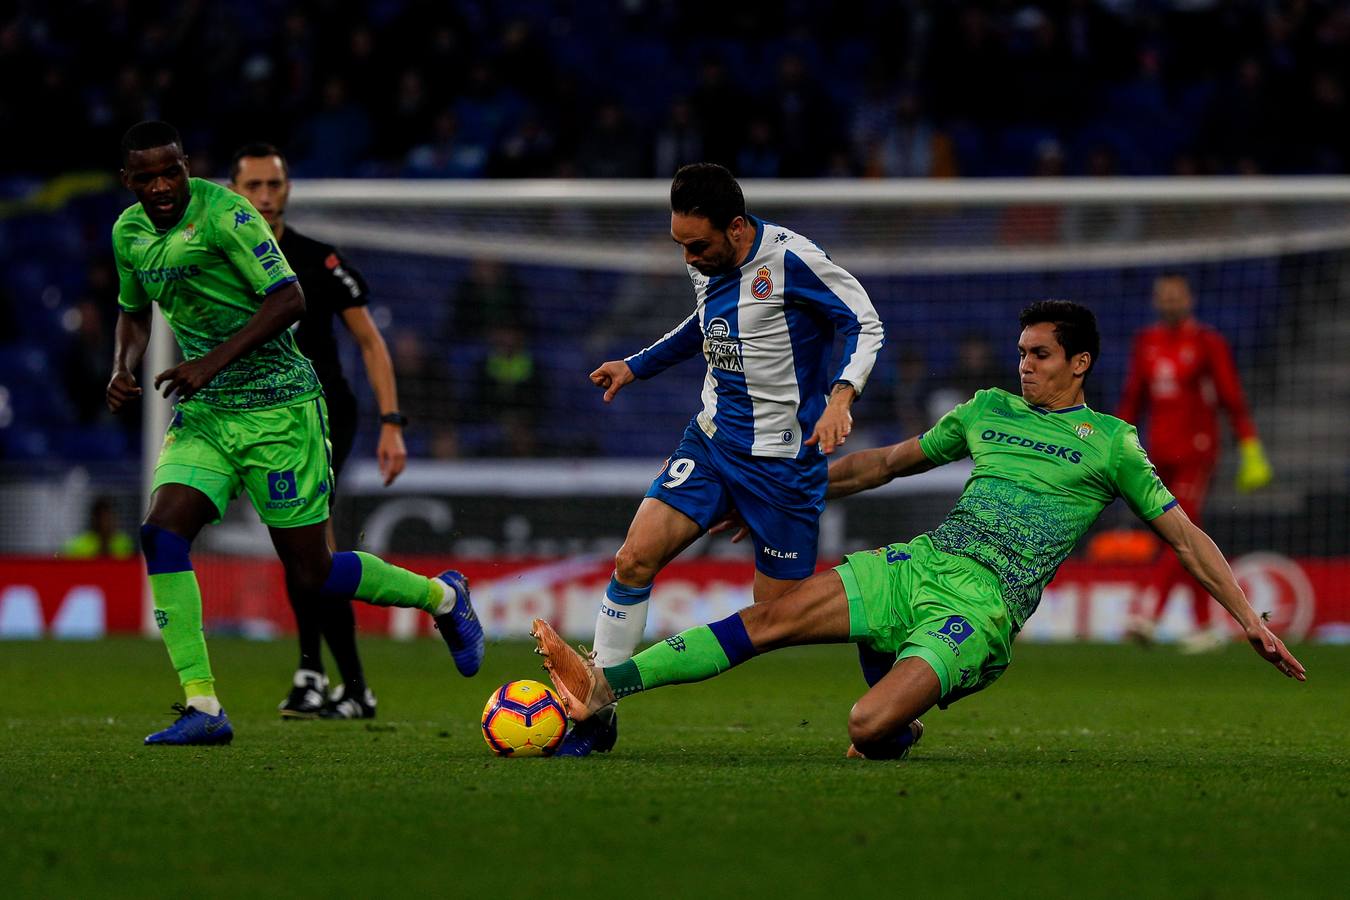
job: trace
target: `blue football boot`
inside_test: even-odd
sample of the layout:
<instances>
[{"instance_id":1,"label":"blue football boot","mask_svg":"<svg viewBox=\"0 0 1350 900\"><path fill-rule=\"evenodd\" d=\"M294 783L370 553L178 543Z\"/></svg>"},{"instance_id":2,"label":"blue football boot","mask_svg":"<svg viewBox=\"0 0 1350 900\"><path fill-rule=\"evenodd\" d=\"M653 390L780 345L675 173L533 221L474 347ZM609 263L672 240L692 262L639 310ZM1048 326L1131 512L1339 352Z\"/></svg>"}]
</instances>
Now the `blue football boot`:
<instances>
[{"instance_id":1,"label":"blue football boot","mask_svg":"<svg viewBox=\"0 0 1350 900\"><path fill-rule=\"evenodd\" d=\"M143 742L147 745L223 745L231 742L233 737L232 725L224 710L213 716L201 710L176 703L172 707L178 714L177 720L169 727L146 737Z\"/></svg>"},{"instance_id":2,"label":"blue football boot","mask_svg":"<svg viewBox=\"0 0 1350 900\"><path fill-rule=\"evenodd\" d=\"M434 617L435 625L448 647L458 671L466 677L475 675L481 666L485 650L484 631L471 603L467 579L458 571L448 570L437 576L454 595L455 601L451 609Z\"/></svg>"},{"instance_id":3,"label":"blue football boot","mask_svg":"<svg viewBox=\"0 0 1350 900\"><path fill-rule=\"evenodd\" d=\"M584 757L593 752L602 753L611 751L617 740L617 705L612 705L606 710L599 711L591 717L573 725L553 755L557 757Z\"/></svg>"}]
</instances>

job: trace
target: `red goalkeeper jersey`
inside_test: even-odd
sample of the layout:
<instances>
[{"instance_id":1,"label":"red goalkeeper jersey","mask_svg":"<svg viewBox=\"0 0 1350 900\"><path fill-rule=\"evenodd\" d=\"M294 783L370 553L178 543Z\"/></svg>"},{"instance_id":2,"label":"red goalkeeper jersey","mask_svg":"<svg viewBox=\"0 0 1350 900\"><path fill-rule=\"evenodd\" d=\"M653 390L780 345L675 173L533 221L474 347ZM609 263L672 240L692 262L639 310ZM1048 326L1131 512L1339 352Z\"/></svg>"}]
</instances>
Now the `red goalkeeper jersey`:
<instances>
[{"instance_id":1,"label":"red goalkeeper jersey","mask_svg":"<svg viewBox=\"0 0 1350 900\"><path fill-rule=\"evenodd\" d=\"M1216 459L1219 450L1218 407L1226 410L1238 439L1257 437L1229 346L1220 333L1190 317L1175 327L1156 323L1139 332L1134 341L1128 374L1117 416L1136 424L1144 407L1148 406L1148 455L1156 462L1180 462L1201 458Z\"/></svg>"}]
</instances>

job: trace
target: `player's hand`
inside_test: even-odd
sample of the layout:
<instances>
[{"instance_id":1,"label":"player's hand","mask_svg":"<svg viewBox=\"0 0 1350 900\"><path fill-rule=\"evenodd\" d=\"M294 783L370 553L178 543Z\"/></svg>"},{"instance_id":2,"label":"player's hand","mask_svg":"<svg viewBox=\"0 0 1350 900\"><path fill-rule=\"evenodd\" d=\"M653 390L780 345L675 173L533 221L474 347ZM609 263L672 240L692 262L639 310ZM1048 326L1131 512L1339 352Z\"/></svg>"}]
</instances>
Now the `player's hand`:
<instances>
[{"instance_id":1,"label":"player's hand","mask_svg":"<svg viewBox=\"0 0 1350 900\"><path fill-rule=\"evenodd\" d=\"M212 380L219 370L205 357L194 360L186 361L158 374L154 381L154 388L166 398L177 392L179 400L187 400Z\"/></svg>"},{"instance_id":2,"label":"player's hand","mask_svg":"<svg viewBox=\"0 0 1350 900\"><path fill-rule=\"evenodd\" d=\"M852 416L847 408L830 404L817 422L812 434L804 443L809 446L818 445L824 454L829 455L845 443L852 426Z\"/></svg>"},{"instance_id":3,"label":"player's hand","mask_svg":"<svg viewBox=\"0 0 1350 900\"><path fill-rule=\"evenodd\" d=\"M606 403L611 401L621 388L635 380L635 376L627 363L623 360L607 361L590 374L589 378L593 384L606 390L603 398Z\"/></svg>"},{"instance_id":4,"label":"player's hand","mask_svg":"<svg viewBox=\"0 0 1350 900\"><path fill-rule=\"evenodd\" d=\"M382 424L377 447L377 459L384 486L388 487L404 470L406 466L407 454L400 425Z\"/></svg>"},{"instance_id":5,"label":"player's hand","mask_svg":"<svg viewBox=\"0 0 1350 900\"><path fill-rule=\"evenodd\" d=\"M124 371L114 372L105 392L106 404L111 412L116 413L126 404L132 400L140 397L143 392L136 379L131 373Z\"/></svg>"},{"instance_id":6,"label":"player's hand","mask_svg":"<svg viewBox=\"0 0 1350 900\"><path fill-rule=\"evenodd\" d=\"M725 517L712 525L708 530L708 535L715 535L735 529L735 532L731 538L732 543L738 543L749 535L750 530L738 512L733 509L728 512Z\"/></svg>"},{"instance_id":7,"label":"player's hand","mask_svg":"<svg viewBox=\"0 0 1350 900\"><path fill-rule=\"evenodd\" d=\"M1306 682L1306 671L1303 665L1293 656L1280 639L1263 623L1259 623L1246 630L1247 637L1254 650L1278 669L1287 677Z\"/></svg>"},{"instance_id":8,"label":"player's hand","mask_svg":"<svg viewBox=\"0 0 1350 900\"><path fill-rule=\"evenodd\" d=\"M1240 443L1239 448L1241 459L1235 487L1241 492L1249 492L1264 487L1272 480L1273 472L1259 440L1255 438L1248 438Z\"/></svg>"}]
</instances>

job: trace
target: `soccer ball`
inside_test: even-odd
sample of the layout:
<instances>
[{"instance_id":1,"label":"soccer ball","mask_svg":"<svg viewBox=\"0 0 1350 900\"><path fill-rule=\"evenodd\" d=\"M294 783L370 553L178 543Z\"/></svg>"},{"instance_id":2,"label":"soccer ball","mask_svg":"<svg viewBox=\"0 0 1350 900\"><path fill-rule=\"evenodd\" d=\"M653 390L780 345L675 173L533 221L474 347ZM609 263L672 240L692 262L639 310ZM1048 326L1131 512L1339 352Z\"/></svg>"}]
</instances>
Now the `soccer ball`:
<instances>
[{"instance_id":1,"label":"soccer ball","mask_svg":"<svg viewBox=\"0 0 1350 900\"><path fill-rule=\"evenodd\" d=\"M545 684L531 680L519 680L506 683L492 693L485 706L481 721L485 741L495 755L507 757L550 756L564 737L568 717L557 697Z\"/></svg>"}]
</instances>

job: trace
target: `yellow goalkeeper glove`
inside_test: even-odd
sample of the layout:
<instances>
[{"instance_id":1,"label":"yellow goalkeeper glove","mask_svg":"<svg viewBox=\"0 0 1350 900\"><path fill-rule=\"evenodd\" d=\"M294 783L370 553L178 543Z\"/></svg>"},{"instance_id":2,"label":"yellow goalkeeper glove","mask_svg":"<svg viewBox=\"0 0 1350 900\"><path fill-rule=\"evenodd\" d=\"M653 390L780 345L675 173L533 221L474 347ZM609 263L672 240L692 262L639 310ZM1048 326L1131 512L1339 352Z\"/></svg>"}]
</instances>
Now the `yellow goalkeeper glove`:
<instances>
[{"instance_id":1,"label":"yellow goalkeeper glove","mask_svg":"<svg viewBox=\"0 0 1350 900\"><path fill-rule=\"evenodd\" d=\"M1239 491L1244 493L1256 490L1265 486L1272 480L1273 472L1264 452L1262 445L1256 437L1240 441L1239 448L1241 459L1236 479L1236 486Z\"/></svg>"}]
</instances>

